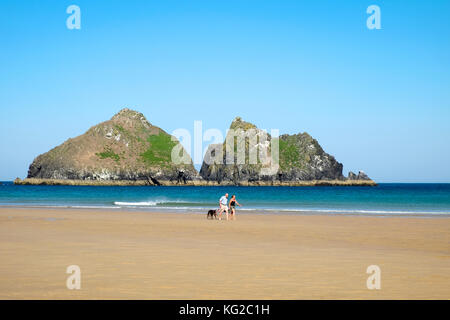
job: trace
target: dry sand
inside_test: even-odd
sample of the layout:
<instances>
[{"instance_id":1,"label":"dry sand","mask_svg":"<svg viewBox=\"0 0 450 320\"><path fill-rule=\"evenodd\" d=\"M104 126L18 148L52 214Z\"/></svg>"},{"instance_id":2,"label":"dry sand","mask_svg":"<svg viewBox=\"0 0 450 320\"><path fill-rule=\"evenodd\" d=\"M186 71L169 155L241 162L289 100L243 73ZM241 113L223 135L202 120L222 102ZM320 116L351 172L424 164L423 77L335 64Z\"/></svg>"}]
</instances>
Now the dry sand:
<instances>
[{"instance_id":1,"label":"dry sand","mask_svg":"<svg viewBox=\"0 0 450 320\"><path fill-rule=\"evenodd\" d=\"M207 221L205 215L115 211L111 210L34 209L0 208L0 299L419 299L450 299L450 253L449 246L450 218L332 216L239 215L237 221ZM366 267L376 264L381 268L381 290L368 290L366 286ZM66 285L66 267L77 264L81 269L81 290L67 290Z\"/></svg>"}]
</instances>

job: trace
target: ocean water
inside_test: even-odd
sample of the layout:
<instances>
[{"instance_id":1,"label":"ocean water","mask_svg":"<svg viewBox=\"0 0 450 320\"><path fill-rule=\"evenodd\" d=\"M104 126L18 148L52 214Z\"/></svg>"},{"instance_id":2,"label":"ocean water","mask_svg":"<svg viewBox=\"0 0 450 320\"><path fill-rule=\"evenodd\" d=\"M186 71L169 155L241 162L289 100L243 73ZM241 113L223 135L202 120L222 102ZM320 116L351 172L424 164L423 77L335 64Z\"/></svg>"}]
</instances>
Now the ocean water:
<instances>
[{"instance_id":1,"label":"ocean water","mask_svg":"<svg viewBox=\"0 0 450 320\"><path fill-rule=\"evenodd\" d=\"M62 207L85 208L103 208L125 210L163 211L180 212L194 212L203 213L208 209L218 208L218 200L224 193L235 194L238 200L243 206L237 209L239 213L253 212L260 213L268 213L279 212L289 214L340 214L371 215L405 215L450 216L450 184L380 184L375 187L191 187L179 187L129 186L125 187L87 186L17 186L10 182L3 182L0 186L0 206Z\"/></svg>"}]
</instances>

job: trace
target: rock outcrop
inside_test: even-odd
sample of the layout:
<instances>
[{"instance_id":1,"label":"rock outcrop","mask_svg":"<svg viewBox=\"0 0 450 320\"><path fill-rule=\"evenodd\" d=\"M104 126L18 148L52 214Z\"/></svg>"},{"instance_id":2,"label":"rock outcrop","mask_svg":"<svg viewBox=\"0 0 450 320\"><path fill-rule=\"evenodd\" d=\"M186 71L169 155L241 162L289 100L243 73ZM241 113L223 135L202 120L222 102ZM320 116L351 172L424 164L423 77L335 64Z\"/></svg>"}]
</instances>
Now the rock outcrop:
<instances>
[{"instance_id":1,"label":"rock outcrop","mask_svg":"<svg viewBox=\"0 0 450 320\"><path fill-rule=\"evenodd\" d=\"M184 164L174 164L171 160L172 149L176 146L181 152L186 152L176 139L158 127L151 125L141 113L127 109L123 109L109 120L92 127L84 134L73 139L69 139L61 145L37 157L29 167L28 179L81 180L119 181L124 180L132 181L141 180L151 185L167 184L167 182L175 184L184 184L188 181L200 179L190 159Z\"/></svg>"},{"instance_id":2,"label":"rock outcrop","mask_svg":"<svg viewBox=\"0 0 450 320\"><path fill-rule=\"evenodd\" d=\"M244 162L238 163L236 154L231 147L227 149L226 144L211 145L207 151L199 174L207 181L216 181L223 184L250 185L298 185L305 181L348 181L342 174L343 166L335 158L324 151L317 141L307 133L302 133L291 135L285 134L277 138L279 152L278 157L278 166L274 166L276 158L272 153L272 146L276 146L276 142L267 134L252 124L244 121L238 117L231 123L230 130L237 136L242 136L241 141L245 140L245 150L246 154ZM348 180L365 180L372 181L361 171L358 176L352 177ZM252 148L260 148L252 151L258 155L256 163L250 161ZM229 132L226 140L233 142ZM267 160L271 161L271 168L265 164ZM236 137L234 145L238 144ZM243 149L238 146L235 150ZM253 139L253 144L249 142Z\"/></svg>"},{"instance_id":3,"label":"rock outcrop","mask_svg":"<svg viewBox=\"0 0 450 320\"><path fill-rule=\"evenodd\" d=\"M232 123L226 137L226 141L230 141L230 149L228 153L226 143L220 144L216 144L210 145L206 153L200 172L201 177L208 181L216 181L217 183L238 184L244 181L252 183L258 181L269 181L272 179L271 174L265 173L270 170L270 165L266 164L265 160L270 161L270 135L256 127L256 126L237 117ZM238 150L243 152L239 154ZM241 137L240 141L237 137Z\"/></svg>"},{"instance_id":4,"label":"rock outcrop","mask_svg":"<svg viewBox=\"0 0 450 320\"><path fill-rule=\"evenodd\" d=\"M51 185L201 185L211 186L218 185L303 186L326 185L376 185L362 170L357 175L350 171L347 179L342 175L343 165L332 156L325 152L316 140L306 133L290 135L285 134L273 139L267 132L238 117L232 122L225 143L209 145L199 174L195 169L191 159L178 140L160 128L153 125L140 113L129 109L123 109L109 120L92 127L84 134L72 139L37 157L29 167L27 180L15 179L14 184ZM178 156L178 161L173 161L173 155Z\"/></svg>"},{"instance_id":5,"label":"rock outcrop","mask_svg":"<svg viewBox=\"0 0 450 320\"><path fill-rule=\"evenodd\" d=\"M348 179L351 180L371 180L363 171L359 171L358 175L357 175L351 171L350 171L348 175Z\"/></svg>"}]
</instances>

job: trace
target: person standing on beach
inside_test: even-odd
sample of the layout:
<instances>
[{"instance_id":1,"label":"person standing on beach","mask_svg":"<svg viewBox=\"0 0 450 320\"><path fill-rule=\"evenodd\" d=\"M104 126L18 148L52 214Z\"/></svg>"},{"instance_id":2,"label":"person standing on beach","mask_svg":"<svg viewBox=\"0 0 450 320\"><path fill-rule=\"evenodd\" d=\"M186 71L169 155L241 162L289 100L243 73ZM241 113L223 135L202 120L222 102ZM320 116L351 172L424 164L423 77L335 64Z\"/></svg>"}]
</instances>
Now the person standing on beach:
<instances>
[{"instance_id":1,"label":"person standing on beach","mask_svg":"<svg viewBox=\"0 0 450 320\"><path fill-rule=\"evenodd\" d=\"M235 206L237 205L241 207L241 204L238 203L235 195L233 195L229 202L230 214L232 220L236 220L235 219L236 214L235 216L236 211Z\"/></svg>"},{"instance_id":2,"label":"person standing on beach","mask_svg":"<svg viewBox=\"0 0 450 320\"><path fill-rule=\"evenodd\" d=\"M221 217L224 210L226 213L226 220L228 220L228 206L227 208L228 200L228 193L225 194L225 195L220 198L219 203L219 208L220 206L219 213L219 220L221 220Z\"/></svg>"}]
</instances>

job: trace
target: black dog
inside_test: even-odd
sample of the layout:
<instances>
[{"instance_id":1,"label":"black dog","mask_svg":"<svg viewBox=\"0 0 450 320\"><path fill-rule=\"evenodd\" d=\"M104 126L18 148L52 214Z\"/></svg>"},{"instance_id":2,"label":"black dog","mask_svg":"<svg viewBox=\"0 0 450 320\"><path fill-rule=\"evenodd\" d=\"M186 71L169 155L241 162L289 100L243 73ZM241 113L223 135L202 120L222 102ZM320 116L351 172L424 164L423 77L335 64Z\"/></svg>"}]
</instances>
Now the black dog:
<instances>
[{"instance_id":1,"label":"black dog","mask_svg":"<svg viewBox=\"0 0 450 320\"><path fill-rule=\"evenodd\" d=\"M207 214L207 219L217 219L217 210L209 210Z\"/></svg>"}]
</instances>

